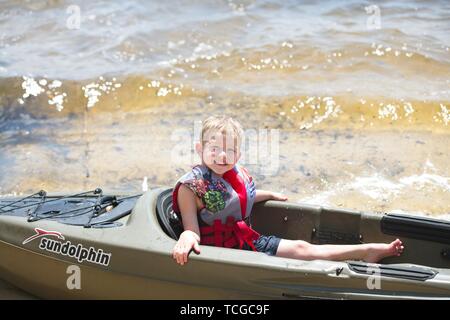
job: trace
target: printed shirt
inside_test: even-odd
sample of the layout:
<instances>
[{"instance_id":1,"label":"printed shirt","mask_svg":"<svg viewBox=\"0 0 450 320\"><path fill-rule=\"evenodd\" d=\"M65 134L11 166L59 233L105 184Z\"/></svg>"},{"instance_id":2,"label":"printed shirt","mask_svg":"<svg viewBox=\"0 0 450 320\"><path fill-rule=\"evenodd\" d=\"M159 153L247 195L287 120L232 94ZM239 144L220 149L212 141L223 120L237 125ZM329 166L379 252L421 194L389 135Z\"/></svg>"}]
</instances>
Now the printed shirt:
<instances>
[{"instance_id":1,"label":"printed shirt","mask_svg":"<svg viewBox=\"0 0 450 320\"><path fill-rule=\"evenodd\" d=\"M250 216L256 195L255 183L244 167L237 165L225 173L220 177L205 165L196 165L192 170L181 177L177 182L173 192L173 209L176 213L180 213L177 201L177 195L179 186L183 184L193 191L195 195L200 198L204 206L198 214L202 222L208 225L213 225L215 220L220 220L222 224L226 223L228 217L233 217L236 221L243 220Z\"/></svg>"}]
</instances>

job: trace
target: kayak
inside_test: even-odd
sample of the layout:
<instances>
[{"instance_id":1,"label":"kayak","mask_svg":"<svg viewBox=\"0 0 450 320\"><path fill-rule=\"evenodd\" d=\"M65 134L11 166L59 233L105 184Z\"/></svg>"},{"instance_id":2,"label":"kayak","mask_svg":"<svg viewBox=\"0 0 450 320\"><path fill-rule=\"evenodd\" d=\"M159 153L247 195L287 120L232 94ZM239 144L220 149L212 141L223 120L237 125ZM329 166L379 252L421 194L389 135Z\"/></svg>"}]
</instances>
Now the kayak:
<instances>
[{"instance_id":1,"label":"kayak","mask_svg":"<svg viewBox=\"0 0 450 320\"><path fill-rule=\"evenodd\" d=\"M182 229L181 224L172 209L172 188L159 187L137 195L122 193L108 193L98 189L73 195L54 194L49 196L44 190L24 198L10 197L0 198L0 278L37 297L56 299L298 299L450 299L450 222L418 216L375 212L366 212L297 203L270 201L255 204L251 218L251 226L260 233L288 239L300 239L317 244L350 244L374 242L389 242L399 237L403 242L406 249L400 257L389 257L376 264L355 261L299 260L269 256L258 252L200 245L200 254L191 253L188 264L180 267L172 257L172 250Z\"/></svg>"}]
</instances>

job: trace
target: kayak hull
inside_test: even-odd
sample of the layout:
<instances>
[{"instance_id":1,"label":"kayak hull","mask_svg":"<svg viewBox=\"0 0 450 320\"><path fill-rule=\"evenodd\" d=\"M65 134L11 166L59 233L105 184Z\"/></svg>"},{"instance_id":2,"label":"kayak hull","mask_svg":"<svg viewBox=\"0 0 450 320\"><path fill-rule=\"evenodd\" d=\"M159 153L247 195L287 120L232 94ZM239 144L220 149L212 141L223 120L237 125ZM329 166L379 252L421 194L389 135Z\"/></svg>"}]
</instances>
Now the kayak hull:
<instances>
[{"instance_id":1,"label":"kayak hull","mask_svg":"<svg viewBox=\"0 0 450 320\"><path fill-rule=\"evenodd\" d=\"M55 221L42 220L31 223L21 217L0 215L0 277L29 293L41 298L64 299L279 299L302 298L357 299L450 299L450 271L444 261L425 269L437 272L426 281L383 276L376 278L376 272L354 272L348 262L320 261L305 261L273 257L260 253L241 250L202 246L200 255L191 254L189 262L183 267L174 262L171 253L176 242L163 231L158 221L157 204L158 196L166 189L158 188L146 192L137 202L131 214L120 218L121 226L113 228L87 228L62 224ZM282 204L269 201L256 209L254 227L263 231L271 224L275 233L285 232L288 236L302 220L308 225L310 215L307 207L294 204ZM262 218L266 210L282 213L283 209L290 211L284 218L264 224ZM393 263L408 270L415 265L393 259ZM378 218L364 226L370 228ZM382 235L388 239L394 236Z\"/></svg>"}]
</instances>

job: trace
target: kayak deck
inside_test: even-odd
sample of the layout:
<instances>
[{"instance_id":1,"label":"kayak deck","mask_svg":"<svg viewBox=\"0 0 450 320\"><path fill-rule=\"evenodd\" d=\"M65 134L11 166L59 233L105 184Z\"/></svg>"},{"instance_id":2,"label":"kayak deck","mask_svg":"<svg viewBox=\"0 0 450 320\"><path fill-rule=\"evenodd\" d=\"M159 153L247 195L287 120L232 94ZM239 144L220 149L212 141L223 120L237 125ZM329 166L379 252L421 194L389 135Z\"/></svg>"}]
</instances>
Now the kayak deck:
<instances>
[{"instance_id":1,"label":"kayak deck","mask_svg":"<svg viewBox=\"0 0 450 320\"><path fill-rule=\"evenodd\" d=\"M374 213L282 202L272 201L255 204L250 221L253 228L258 232L265 235L274 235L283 239L302 240L315 244L337 244L388 243L400 237L405 247L404 253L398 257L390 257L383 259L380 263L405 263L422 265L439 268L450 268L450 222L441 220L409 215ZM176 240L182 231L181 223L173 212L172 208L171 189L164 191L159 195L157 209L159 221L167 235Z\"/></svg>"},{"instance_id":2,"label":"kayak deck","mask_svg":"<svg viewBox=\"0 0 450 320\"><path fill-rule=\"evenodd\" d=\"M148 191L137 200L131 213L114 221L120 225L109 228L86 228L45 219L28 223L26 217L0 215L0 277L36 296L48 298L159 299L184 299L188 294L191 299L289 298L366 299L406 298L450 298L450 273L448 261L440 255L440 249L448 247L445 243L406 237L401 239L414 249L405 251L405 256L386 259L380 264L369 264L353 261L306 261L274 257L261 253L242 250L201 246L201 255L190 254L189 263L182 267L173 262L172 251L178 230L172 230L175 236L171 237L162 221L167 217L168 226L173 227L176 222L171 214L171 189L159 188ZM251 223L258 232L293 239L301 239L315 243L353 243L379 240L384 242L393 239L394 235L382 233L381 220L384 215L272 201L255 204ZM70 256L39 248L44 239L60 242L61 246L68 242L83 249L93 248L110 256L109 265L102 265L88 259L81 262ZM69 290L65 285L67 278L67 268L72 265L80 266L83 281L81 290ZM374 290L368 288L367 281L372 275L373 268L377 268L382 281L381 288ZM35 228L54 232L24 244L24 240L35 234Z\"/></svg>"}]
</instances>

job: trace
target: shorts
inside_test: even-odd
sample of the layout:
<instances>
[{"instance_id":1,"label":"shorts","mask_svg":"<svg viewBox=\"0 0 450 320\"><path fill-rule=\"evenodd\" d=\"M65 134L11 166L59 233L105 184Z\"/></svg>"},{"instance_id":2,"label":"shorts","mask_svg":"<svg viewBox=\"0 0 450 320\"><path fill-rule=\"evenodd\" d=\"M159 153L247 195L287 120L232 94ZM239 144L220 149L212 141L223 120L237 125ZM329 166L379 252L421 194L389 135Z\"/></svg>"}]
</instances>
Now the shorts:
<instances>
[{"instance_id":1,"label":"shorts","mask_svg":"<svg viewBox=\"0 0 450 320\"><path fill-rule=\"evenodd\" d=\"M270 236L260 235L258 239L253 241L253 243L255 247L258 252L262 252L275 257L281 238L272 235ZM246 244L245 243L243 249L248 250L253 250Z\"/></svg>"}]
</instances>

